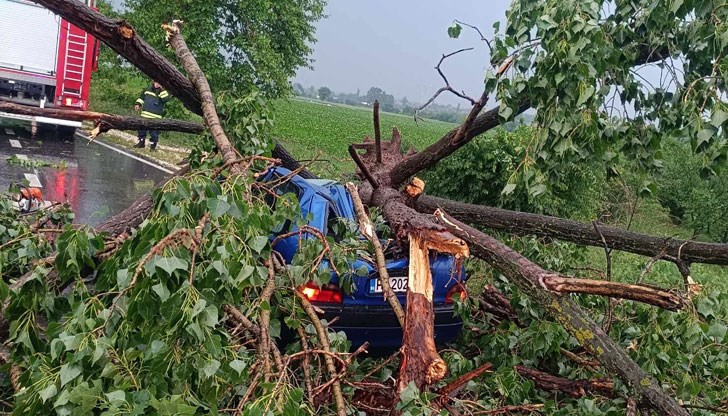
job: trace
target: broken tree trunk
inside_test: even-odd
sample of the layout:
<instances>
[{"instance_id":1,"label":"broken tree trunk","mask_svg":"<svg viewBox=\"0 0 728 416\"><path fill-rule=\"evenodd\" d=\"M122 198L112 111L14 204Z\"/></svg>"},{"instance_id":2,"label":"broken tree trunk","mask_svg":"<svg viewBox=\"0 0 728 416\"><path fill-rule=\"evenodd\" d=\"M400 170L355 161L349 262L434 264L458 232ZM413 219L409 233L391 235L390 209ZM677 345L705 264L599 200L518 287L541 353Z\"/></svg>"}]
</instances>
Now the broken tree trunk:
<instances>
[{"instance_id":1,"label":"broken tree trunk","mask_svg":"<svg viewBox=\"0 0 728 416\"><path fill-rule=\"evenodd\" d=\"M438 219L449 231L468 242L474 255L484 260L503 274L534 300L540 304L586 349L610 372L619 376L653 408L663 415L685 416L690 414L661 389L657 381L639 367L629 356L626 351L610 338L570 297L546 290L539 282L541 268L497 240L469 226L438 210L435 215Z\"/></svg>"},{"instance_id":2,"label":"broken tree trunk","mask_svg":"<svg viewBox=\"0 0 728 416\"><path fill-rule=\"evenodd\" d=\"M574 243L599 247L606 246L611 249L630 252L651 257L658 257L669 261L690 263L694 262L724 265L728 265L728 244L708 243L657 237L607 226L599 225L597 231L593 224L586 224L576 221L536 214L526 213L458 202L442 198L423 195L415 201L417 210L424 213L431 213L440 208L455 218L466 223L473 224L497 230L520 234L528 234L558 239Z\"/></svg>"},{"instance_id":3,"label":"broken tree trunk","mask_svg":"<svg viewBox=\"0 0 728 416\"><path fill-rule=\"evenodd\" d=\"M0 111L15 114L56 118L78 121L90 120L95 122L98 130L92 137L111 129L126 130L137 130L141 129L150 130L177 131L198 134L204 132L204 126L196 123L181 120L169 119L149 119L138 117L129 117L96 112L88 111L81 111L62 109L30 107L7 102L0 101Z\"/></svg>"},{"instance_id":4,"label":"broken tree trunk","mask_svg":"<svg viewBox=\"0 0 728 416\"><path fill-rule=\"evenodd\" d=\"M403 334L400 368L398 383L398 392L403 391L411 381L421 390L425 386L444 378L448 367L437 352L434 341L434 313L432 304L433 296L432 278L426 242L422 241L416 234L410 234L409 241L409 275L406 306L406 318Z\"/></svg>"}]
</instances>

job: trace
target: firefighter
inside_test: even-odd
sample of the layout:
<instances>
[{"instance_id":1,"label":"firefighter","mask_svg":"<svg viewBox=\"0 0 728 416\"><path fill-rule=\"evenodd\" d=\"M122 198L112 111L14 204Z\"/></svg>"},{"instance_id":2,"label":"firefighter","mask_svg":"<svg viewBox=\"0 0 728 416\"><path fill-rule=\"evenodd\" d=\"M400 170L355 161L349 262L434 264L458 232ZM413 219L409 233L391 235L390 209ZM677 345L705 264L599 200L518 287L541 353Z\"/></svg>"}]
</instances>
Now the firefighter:
<instances>
[{"instance_id":1,"label":"firefighter","mask_svg":"<svg viewBox=\"0 0 728 416\"><path fill-rule=\"evenodd\" d=\"M163 117L165 103L171 99L171 95L156 81L153 81L152 85L146 88L140 95L139 99L136 100L134 107L136 111L141 111L141 117L148 119L159 119ZM151 144L150 150L155 151L157 146L159 135L159 130L149 130ZM138 143L133 147L138 148L144 148L147 130L138 130Z\"/></svg>"}]
</instances>

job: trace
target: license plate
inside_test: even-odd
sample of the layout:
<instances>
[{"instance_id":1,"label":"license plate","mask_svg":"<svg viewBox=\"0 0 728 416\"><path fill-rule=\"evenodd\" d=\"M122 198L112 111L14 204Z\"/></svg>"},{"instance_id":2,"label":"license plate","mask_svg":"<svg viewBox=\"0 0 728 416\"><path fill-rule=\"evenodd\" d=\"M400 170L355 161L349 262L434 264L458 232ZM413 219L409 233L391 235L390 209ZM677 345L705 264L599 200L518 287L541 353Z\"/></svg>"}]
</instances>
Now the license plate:
<instances>
[{"instance_id":1,"label":"license plate","mask_svg":"<svg viewBox=\"0 0 728 416\"><path fill-rule=\"evenodd\" d=\"M390 277L389 281L393 291L396 292L406 292L408 287L408 277ZM370 293L382 293L383 289L379 280L380 279L370 279Z\"/></svg>"}]
</instances>

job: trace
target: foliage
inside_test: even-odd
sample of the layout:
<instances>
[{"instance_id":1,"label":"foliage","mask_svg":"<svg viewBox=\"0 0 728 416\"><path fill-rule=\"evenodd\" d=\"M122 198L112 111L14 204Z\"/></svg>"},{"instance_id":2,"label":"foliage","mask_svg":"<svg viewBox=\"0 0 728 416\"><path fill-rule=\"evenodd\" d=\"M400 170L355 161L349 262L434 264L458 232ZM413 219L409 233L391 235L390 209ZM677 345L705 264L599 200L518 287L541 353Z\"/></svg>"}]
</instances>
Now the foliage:
<instances>
[{"instance_id":1,"label":"foliage","mask_svg":"<svg viewBox=\"0 0 728 416\"><path fill-rule=\"evenodd\" d=\"M281 1L265 0L252 2L149 0L125 0L124 16L152 46L161 51L165 50L164 32L159 28L160 23L179 18L189 23L182 30L190 50L194 51L198 62L209 80L214 91L230 90L242 94L253 90L254 86L268 97L279 97L291 92L289 80L298 68L310 66L311 44L315 42L315 23L323 17L324 0L309 0ZM167 53L170 57L174 54L167 48Z\"/></svg>"},{"instance_id":2,"label":"foliage","mask_svg":"<svg viewBox=\"0 0 728 416\"><path fill-rule=\"evenodd\" d=\"M657 180L659 200L678 221L683 221L697 233L717 242L728 242L728 218L726 214L728 210L728 171L722 170L715 175L708 175L702 178L699 174L701 163L700 157L692 155L686 143L673 142L668 144L665 154L664 168Z\"/></svg>"},{"instance_id":3,"label":"foliage","mask_svg":"<svg viewBox=\"0 0 728 416\"><path fill-rule=\"evenodd\" d=\"M726 159L728 108L724 102L728 62L724 52L728 46L728 8L725 0L629 1L515 1L507 14L508 19L503 35L496 24L491 60L496 68L510 56L514 58L509 77L499 77L494 70L489 70L485 78L486 90L497 92L502 119L513 117L520 103L527 102L538 111L536 121L541 128L520 173L530 187L535 188L546 182L558 182L558 172L565 163L578 163L583 160L600 160L610 168L621 155L634 161L640 169L648 171L659 167L661 145L665 138L683 137L689 140L694 151L703 155L703 166L709 169ZM649 81L649 71L634 64L649 61L661 73L657 80ZM460 35L459 24L447 30L452 38Z\"/></svg>"},{"instance_id":4,"label":"foliage","mask_svg":"<svg viewBox=\"0 0 728 416\"><path fill-rule=\"evenodd\" d=\"M578 219L594 219L600 207L601 193L605 179L597 164L582 164L568 166L559 173L560 180L547 186L527 188L521 184L511 183L511 177L522 167L521 163L526 158L530 143L537 132L529 127L521 127L512 132L501 129L477 138L448 158L439 163L424 176L428 193L469 203Z\"/></svg>"},{"instance_id":5,"label":"foliage","mask_svg":"<svg viewBox=\"0 0 728 416\"><path fill-rule=\"evenodd\" d=\"M320 87L318 91L318 98L324 101L329 101L332 95L332 94L331 90L327 87Z\"/></svg>"}]
</instances>

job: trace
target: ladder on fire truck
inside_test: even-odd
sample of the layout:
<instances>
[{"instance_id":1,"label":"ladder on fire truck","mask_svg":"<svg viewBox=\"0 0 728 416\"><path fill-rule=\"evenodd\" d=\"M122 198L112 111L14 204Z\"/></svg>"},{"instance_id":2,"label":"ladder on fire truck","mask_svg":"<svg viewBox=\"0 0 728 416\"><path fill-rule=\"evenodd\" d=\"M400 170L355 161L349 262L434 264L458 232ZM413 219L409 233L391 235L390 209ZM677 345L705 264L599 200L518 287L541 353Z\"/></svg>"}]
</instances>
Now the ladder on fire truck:
<instances>
[{"instance_id":1,"label":"ladder on fire truck","mask_svg":"<svg viewBox=\"0 0 728 416\"><path fill-rule=\"evenodd\" d=\"M62 96L69 96L81 98L84 86L84 80L86 68L86 62L87 44L89 36L86 32L81 30L74 26L69 24L67 28L66 39L66 51L63 66L63 78L61 92Z\"/></svg>"}]
</instances>

